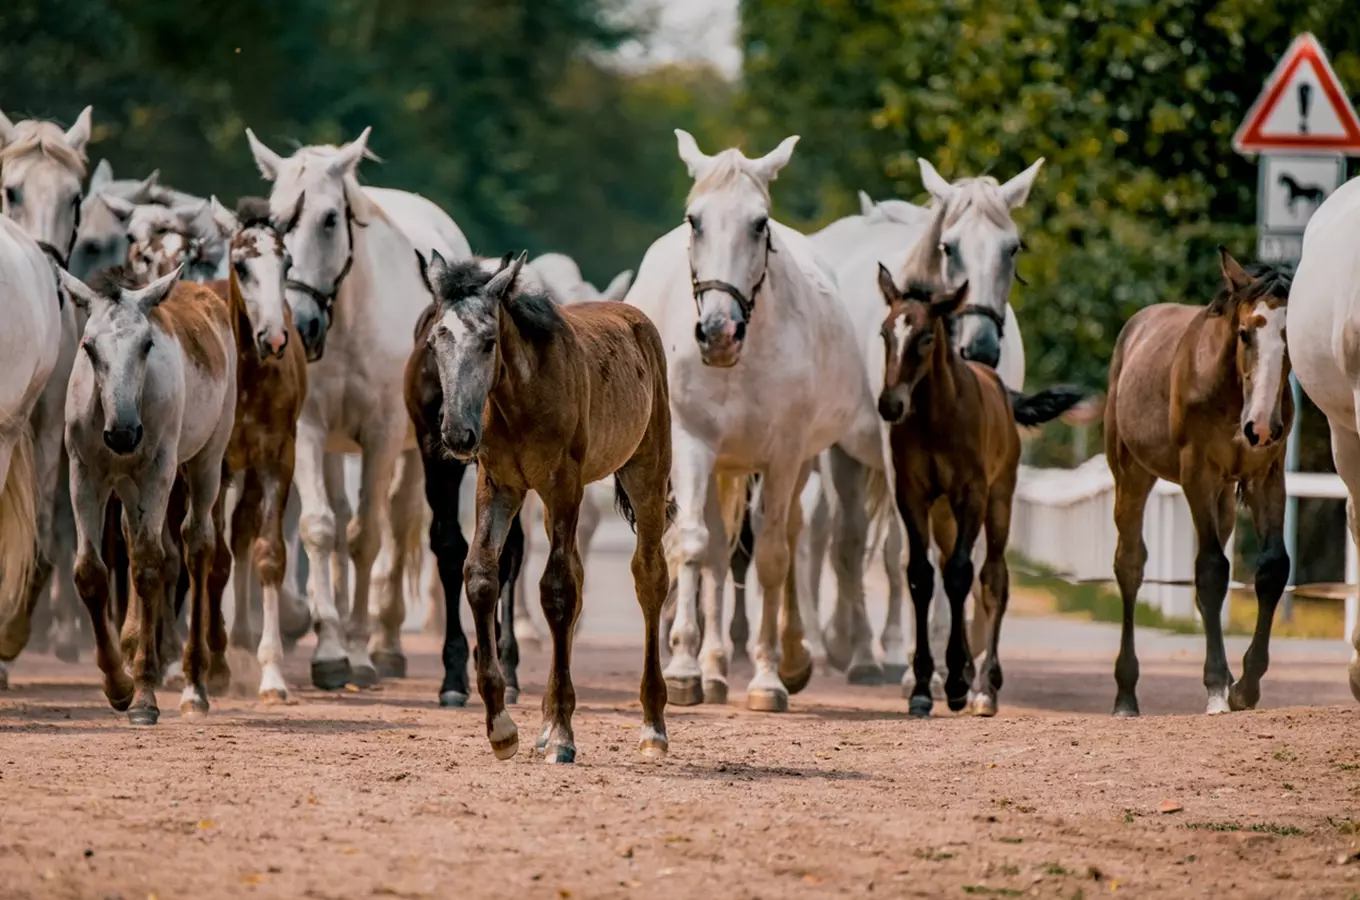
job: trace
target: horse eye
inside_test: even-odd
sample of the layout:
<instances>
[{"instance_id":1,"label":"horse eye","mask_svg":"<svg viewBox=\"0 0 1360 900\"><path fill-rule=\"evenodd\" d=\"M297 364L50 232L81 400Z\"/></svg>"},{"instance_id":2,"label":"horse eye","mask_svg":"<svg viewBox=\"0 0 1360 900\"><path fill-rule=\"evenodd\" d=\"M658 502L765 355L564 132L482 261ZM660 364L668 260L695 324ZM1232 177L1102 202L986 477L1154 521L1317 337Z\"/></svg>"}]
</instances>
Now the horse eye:
<instances>
[{"instance_id":1,"label":"horse eye","mask_svg":"<svg viewBox=\"0 0 1360 900\"><path fill-rule=\"evenodd\" d=\"M338 221L337 215L333 210L326 213L323 219L323 227L328 230L334 229Z\"/></svg>"},{"instance_id":2,"label":"horse eye","mask_svg":"<svg viewBox=\"0 0 1360 900\"><path fill-rule=\"evenodd\" d=\"M16 205L20 204L21 198L21 193L19 188L10 186L5 189L5 195L7 202L11 205Z\"/></svg>"},{"instance_id":3,"label":"horse eye","mask_svg":"<svg viewBox=\"0 0 1360 900\"><path fill-rule=\"evenodd\" d=\"M700 221L696 216L688 215L686 218L693 232L697 234L701 232Z\"/></svg>"},{"instance_id":4,"label":"horse eye","mask_svg":"<svg viewBox=\"0 0 1360 900\"><path fill-rule=\"evenodd\" d=\"M482 346L483 353L488 354L494 352L497 343L495 338L488 338L483 343L483 348Z\"/></svg>"},{"instance_id":5,"label":"horse eye","mask_svg":"<svg viewBox=\"0 0 1360 900\"><path fill-rule=\"evenodd\" d=\"M149 337L144 343L141 349L143 356L148 356L153 347L153 340Z\"/></svg>"},{"instance_id":6,"label":"horse eye","mask_svg":"<svg viewBox=\"0 0 1360 900\"><path fill-rule=\"evenodd\" d=\"M753 231L758 235L764 232L768 223L768 218L760 218L753 223Z\"/></svg>"}]
</instances>

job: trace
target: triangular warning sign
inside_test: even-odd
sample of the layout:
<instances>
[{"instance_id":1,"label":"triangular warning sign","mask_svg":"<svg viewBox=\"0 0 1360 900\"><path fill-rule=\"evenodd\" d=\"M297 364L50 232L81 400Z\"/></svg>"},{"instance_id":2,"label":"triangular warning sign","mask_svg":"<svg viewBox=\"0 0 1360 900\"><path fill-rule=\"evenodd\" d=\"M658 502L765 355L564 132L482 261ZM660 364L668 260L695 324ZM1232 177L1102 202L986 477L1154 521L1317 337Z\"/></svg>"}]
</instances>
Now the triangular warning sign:
<instances>
[{"instance_id":1,"label":"triangular warning sign","mask_svg":"<svg viewBox=\"0 0 1360 900\"><path fill-rule=\"evenodd\" d=\"M1295 39L1281 59L1233 140L1233 146L1240 154L1279 151L1327 152L1360 155L1360 121L1321 47L1312 34L1305 33Z\"/></svg>"}]
</instances>

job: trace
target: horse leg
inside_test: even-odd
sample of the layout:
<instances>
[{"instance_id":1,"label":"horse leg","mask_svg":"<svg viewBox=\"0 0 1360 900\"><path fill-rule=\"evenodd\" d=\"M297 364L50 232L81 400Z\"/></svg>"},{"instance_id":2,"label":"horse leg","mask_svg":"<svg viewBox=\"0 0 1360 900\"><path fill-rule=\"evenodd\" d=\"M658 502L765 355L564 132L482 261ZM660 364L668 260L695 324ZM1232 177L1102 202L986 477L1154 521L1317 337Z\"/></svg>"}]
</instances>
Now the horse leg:
<instances>
[{"instance_id":1,"label":"horse leg","mask_svg":"<svg viewBox=\"0 0 1360 900\"><path fill-rule=\"evenodd\" d=\"M343 621L349 614L351 601L349 533L353 523L353 511L347 488L346 465L347 453L326 453L324 466L325 486L328 502L335 515L336 528L334 549L328 561L334 586L335 601L338 614Z\"/></svg>"},{"instance_id":2,"label":"horse leg","mask_svg":"<svg viewBox=\"0 0 1360 900\"><path fill-rule=\"evenodd\" d=\"M468 557L468 545L462 533L459 516L461 486L467 466L453 458L445 457L438 448L429 453L422 452L425 475L425 496L432 515L429 527L429 544L438 568L438 581L441 587L445 626L442 653L444 673L438 696L440 707L465 707L469 694L467 674L468 644L461 626L459 603L463 585L464 565Z\"/></svg>"},{"instance_id":3,"label":"horse leg","mask_svg":"<svg viewBox=\"0 0 1360 900\"><path fill-rule=\"evenodd\" d=\"M1147 557L1143 536L1144 513L1148 497L1157 479L1133 459L1130 453L1111 436L1107 453L1115 483L1114 515L1117 537L1114 571L1121 595L1123 613L1120 648L1115 665L1116 694L1113 715L1124 717L1138 716L1140 711L1136 693L1139 670L1135 647L1135 616L1138 594L1142 584Z\"/></svg>"},{"instance_id":4,"label":"horse leg","mask_svg":"<svg viewBox=\"0 0 1360 900\"><path fill-rule=\"evenodd\" d=\"M737 543L730 556L729 565L734 586L734 606L728 633L733 647L731 662L733 666L749 666L751 662L748 647L750 629L746 605L746 593L747 577L752 559L754 539L749 508L749 494L748 490L748 507L742 518L741 528Z\"/></svg>"},{"instance_id":5,"label":"horse leg","mask_svg":"<svg viewBox=\"0 0 1360 900\"><path fill-rule=\"evenodd\" d=\"M437 557L429 540L428 525L423 543L422 564L422 587L425 597L426 612L422 630L428 634L443 635L447 625L444 603L443 587L440 580Z\"/></svg>"},{"instance_id":6,"label":"horse leg","mask_svg":"<svg viewBox=\"0 0 1360 900\"><path fill-rule=\"evenodd\" d=\"M519 648L513 626L515 610L515 592L522 568L524 557L525 534L520 515L516 515L513 521L500 557L499 583L501 619L499 624L498 645L499 658L506 683L505 702L510 705L517 703L519 692L517 673L519 658Z\"/></svg>"},{"instance_id":7,"label":"horse leg","mask_svg":"<svg viewBox=\"0 0 1360 900\"><path fill-rule=\"evenodd\" d=\"M583 566L589 557L589 551L595 535L602 520L602 514L599 503L595 500L588 485L584 492L577 530L577 547ZM583 604L581 614L576 617L574 628L578 634L583 618L584 608Z\"/></svg>"},{"instance_id":8,"label":"horse leg","mask_svg":"<svg viewBox=\"0 0 1360 900\"><path fill-rule=\"evenodd\" d=\"M122 656L109 615L111 579L100 553L110 492L108 485L98 483L74 461L70 469L70 488L77 539L77 552L72 576L76 590L88 613L95 642L96 662L103 676L103 690L112 708L121 711L128 710L134 691L132 682L124 669Z\"/></svg>"},{"instance_id":9,"label":"horse leg","mask_svg":"<svg viewBox=\"0 0 1360 900\"><path fill-rule=\"evenodd\" d=\"M280 590L280 624L284 650L288 650L312 629L312 619L307 600L308 558L300 542L299 525L301 506L297 490L289 483L287 501L283 509L283 529L286 553L285 568L286 576Z\"/></svg>"},{"instance_id":10,"label":"horse leg","mask_svg":"<svg viewBox=\"0 0 1360 900\"><path fill-rule=\"evenodd\" d=\"M699 654L703 702L721 705L726 704L729 690L728 679L728 661L722 630L729 544L716 479L711 478L704 513L708 536L703 572L700 582L700 616L696 624L702 636Z\"/></svg>"},{"instance_id":11,"label":"horse leg","mask_svg":"<svg viewBox=\"0 0 1360 900\"><path fill-rule=\"evenodd\" d=\"M158 676L159 684L169 690L181 690L186 684L181 658L186 645L178 627L181 613L185 611L184 599L189 595L186 583L184 594L180 593L181 575L187 579L186 552L180 534L180 527L186 519L187 503L181 479L176 478L162 529L162 548L164 556L163 576L165 588L156 635L158 646L157 660L164 670Z\"/></svg>"},{"instance_id":12,"label":"horse leg","mask_svg":"<svg viewBox=\"0 0 1360 900\"><path fill-rule=\"evenodd\" d=\"M298 424L294 481L302 504L299 529L308 559L308 599L318 641L311 663L312 684L321 690L337 690L344 687L350 676L350 665L341 636L339 617L332 585L332 557L336 540L336 518L329 503L325 473L327 429L316 423L301 420Z\"/></svg>"},{"instance_id":13,"label":"horse leg","mask_svg":"<svg viewBox=\"0 0 1360 900\"><path fill-rule=\"evenodd\" d=\"M534 652L542 650L545 644L545 637L532 612L531 606L525 600L525 587L523 581L517 581L515 586L514 627L517 643L524 649ZM524 521L525 547L524 553L526 560L531 550L531 542L542 515L542 502L536 493L529 492L519 517Z\"/></svg>"},{"instance_id":14,"label":"horse leg","mask_svg":"<svg viewBox=\"0 0 1360 900\"><path fill-rule=\"evenodd\" d=\"M929 717L934 701L931 690L931 679L936 671L929 639L929 617L935 582L934 568L931 564L928 544L929 526L928 503L925 499L909 494L899 478L896 491L899 514L904 523L907 541L907 583L913 602L915 647L911 660L912 670L909 697L909 715L921 718ZM902 690L907 693L906 681Z\"/></svg>"},{"instance_id":15,"label":"horse leg","mask_svg":"<svg viewBox=\"0 0 1360 900\"><path fill-rule=\"evenodd\" d=\"M702 569L710 554L710 536L708 508L710 501L710 481L717 456L698 439L675 427L673 431L674 459L672 481L678 512L672 531L673 553L678 565L675 617L668 635L671 656L664 670L669 702L681 706L695 705L703 701L703 672L697 659L700 636L696 621L696 606Z\"/></svg>"},{"instance_id":16,"label":"horse leg","mask_svg":"<svg viewBox=\"0 0 1360 900\"><path fill-rule=\"evenodd\" d=\"M227 539L226 517L227 511L227 495L226 484L229 477L224 467L220 478L218 497L212 508L213 534L212 564L207 583L208 599L208 617L205 625L208 654L206 681L209 697L219 697L226 694L231 684L231 671L226 657L228 635L225 624L223 604L227 586L232 574L233 558Z\"/></svg>"},{"instance_id":17,"label":"horse leg","mask_svg":"<svg viewBox=\"0 0 1360 900\"><path fill-rule=\"evenodd\" d=\"M975 612L975 623L981 618L987 625L985 659L976 671L969 708L974 715L990 717L996 714L998 707L998 694L1003 684L1003 675L998 653L1001 626L1008 603L1009 576L1005 553L1009 537L1014 478L993 485L989 492L985 513L986 556L981 571L981 587L976 595L980 601L976 606L987 611L985 616Z\"/></svg>"},{"instance_id":18,"label":"horse leg","mask_svg":"<svg viewBox=\"0 0 1360 900\"><path fill-rule=\"evenodd\" d=\"M1229 584L1230 564L1224 550L1220 528L1220 503L1225 487L1215 473L1208 471L1187 450L1182 453L1181 467L1183 487L1197 535L1197 550L1195 564L1195 585L1196 601L1205 632L1206 648L1204 683L1208 698L1206 714L1229 712L1228 693L1233 680L1228 666L1222 631L1222 610Z\"/></svg>"},{"instance_id":19,"label":"horse leg","mask_svg":"<svg viewBox=\"0 0 1360 900\"><path fill-rule=\"evenodd\" d=\"M887 521L885 537L882 550L882 559L888 585L887 610L880 642L883 654L884 683L903 683L910 675L902 619L903 596L905 587L904 558L905 542L901 523L898 515L890 514Z\"/></svg>"},{"instance_id":20,"label":"horse leg","mask_svg":"<svg viewBox=\"0 0 1360 900\"><path fill-rule=\"evenodd\" d=\"M755 674L748 687L747 707L755 711L784 712L788 709L790 693L804 688L811 674L812 663L802 639L802 624L795 596L788 590L792 553L801 525L801 507L797 507L798 496L810 469L810 464L800 460L770 467L764 476L761 489L761 521L755 544L755 563L762 596L762 615L755 655Z\"/></svg>"},{"instance_id":21,"label":"horse leg","mask_svg":"<svg viewBox=\"0 0 1360 900\"><path fill-rule=\"evenodd\" d=\"M477 521L473 544L468 556L464 573L468 598L475 622L477 683L485 708L487 734L494 754L501 760L512 758L518 750L518 729L505 708L505 684L495 647L495 611L499 588L499 560L512 523L523 501L523 495L500 486L492 486L479 468L477 486ZM457 594L446 581L445 592L450 604L456 603ZM456 626L456 617L450 613L450 629ZM441 574L446 568L445 558L440 556Z\"/></svg>"},{"instance_id":22,"label":"horse leg","mask_svg":"<svg viewBox=\"0 0 1360 900\"><path fill-rule=\"evenodd\" d=\"M946 654L947 673L945 681L946 702L951 710L957 712L966 707L975 670L974 658L968 647L965 604L976 579L972 556L987 507L987 488L979 485L969 489L965 494L949 504L955 528L955 538L952 550L946 556L942 567L943 581L950 604L950 631ZM937 503L932 517L940 521L947 516L942 503Z\"/></svg>"},{"instance_id":23,"label":"horse leg","mask_svg":"<svg viewBox=\"0 0 1360 900\"><path fill-rule=\"evenodd\" d=\"M837 606L848 611L851 642L851 657L846 671L848 683L856 685L876 685L883 682L884 673L873 652L873 636L865 608L864 573L869 524L866 513L866 480L869 470L836 445L829 450L830 473L838 500L835 519L837 538L833 545L832 562L838 581Z\"/></svg>"},{"instance_id":24,"label":"horse leg","mask_svg":"<svg viewBox=\"0 0 1360 900\"><path fill-rule=\"evenodd\" d=\"M1360 496L1360 437L1357 433L1355 423L1341 423L1329 421L1334 462L1338 473L1346 485L1348 495L1346 505L1347 520L1350 537L1357 550L1360 551L1360 516L1356 508L1356 498ZM1360 618L1350 637L1353 650L1348 666L1348 680L1353 697L1360 703Z\"/></svg>"},{"instance_id":25,"label":"horse leg","mask_svg":"<svg viewBox=\"0 0 1360 900\"><path fill-rule=\"evenodd\" d=\"M361 442L363 449L358 510L350 524L348 538L350 559L354 567L354 592L347 631L349 655L354 681L360 688L378 684L378 673L367 651L371 627L369 621L369 595L373 565L382 542L380 528L391 522L390 493L407 425L404 413L402 417L376 426Z\"/></svg>"},{"instance_id":26,"label":"horse leg","mask_svg":"<svg viewBox=\"0 0 1360 900\"><path fill-rule=\"evenodd\" d=\"M542 723L536 749L550 763L571 763L575 761L576 750L571 720L574 713L576 698L570 672L570 661L573 623L580 610L583 573L580 557L575 544L582 490L578 473L569 470L558 474L552 494L543 497L546 529L550 540L550 549L540 585L541 603L553 642L552 656L542 707Z\"/></svg>"},{"instance_id":27,"label":"horse leg","mask_svg":"<svg viewBox=\"0 0 1360 900\"><path fill-rule=\"evenodd\" d=\"M406 678L407 662L401 646L401 631L406 618L405 589L408 574L417 573L419 564L423 469L418 450L404 451L398 461L399 468L389 500L389 513L384 520L386 526L380 563L374 567L374 581L379 587L379 633L374 636L370 651L380 677Z\"/></svg>"},{"instance_id":28,"label":"horse leg","mask_svg":"<svg viewBox=\"0 0 1360 900\"><path fill-rule=\"evenodd\" d=\"M57 659L69 663L78 663L81 646L89 637L88 632L82 632L79 617L79 601L72 578L75 546L75 526L69 484L69 461L67 454L62 452L61 470L56 488L56 502L54 511L52 555L53 573L50 583L50 597L53 607L52 649Z\"/></svg>"},{"instance_id":29,"label":"horse leg","mask_svg":"<svg viewBox=\"0 0 1360 900\"><path fill-rule=\"evenodd\" d=\"M1260 681L1269 666L1269 643L1275 610L1287 584L1290 562L1284 542L1283 522L1286 497L1282 462L1278 461L1263 475L1246 483L1245 499L1252 513L1254 524L1261 546L1257 561L1255 587L1258 603L1258 614L1252 640L1244 656L1242 677L1230 690L1229 703L1232 710L1254 709L1260 697Z\"/></svg>"},{"instance_id":30,"label":"horse leg","mask_svg":"<svg viewBox=\"0 0 1360 900\"><path fill-rule=\"evenodd\" d=\"M633 458L616 476L634 511L637 525L637 541L631 564L635 590L644 618L644 659L640 690L643 718L638 750L646 756L662 757L668 753L669 743L664 717L667 691L661 669L659 627L661 610L666 598L669 580L661 538L667 526L668 480L670 468L669 430L658 422L648 433L651 445L646 453L635 453Z\"/></svg>"},{"instance_id":31,"label":"horse leg","mask_svg":"<svg viewBox=\"0 0 1360 900\"><path fill-rule=\"evenodd\" d=\"M224 518L225 492L221 490L222 470L220 456L206 451L187 466L184 478L187 508L181 529L181 540L189 576L190 632L184 650L184 687L180 705L181 717L191 721L201 718L209 713L208 686L208 631L214 616L211 587L218 549L216 526ZM247 575L243 566L242 581Z\"/></svg>"},{"instance_id":32,"label":"horse leg","mask_svg":"<svg viewBox=\"0 0 1360 900\"><path fill-rule=\"evenodd\" d=\"M799 596L807 639L816 666L828 673L833 667L827 644L826 632L822 624L822 607L820 602L822 575L825 562L829 553L832 534L832 510L828 494L830 490L828 474L817 472L815 491L807 519L809 527L800 532L800 543L806 555L805 567ZM841 672L846 667L842 658Z\"/></svg>"},{"instance_id":33,"label":"horse leg","mask_svg":"<svg viewBox=\"0 0 1360 900\"><path fill-rule=\"evenodd\" d=\"M152 472L138 485L135 496L124 497L124 515L129 527L129 552L131 575L135 589L139 626L136 630L136 653L132 662L134 695L127 719L131 725L150 726L158 723L159 711L155 694L160 678L158 627L165 607L165 592L168 588L165 542L166 513L175 478L173 470L167 472Z\"/></svg>"}]
</instances>

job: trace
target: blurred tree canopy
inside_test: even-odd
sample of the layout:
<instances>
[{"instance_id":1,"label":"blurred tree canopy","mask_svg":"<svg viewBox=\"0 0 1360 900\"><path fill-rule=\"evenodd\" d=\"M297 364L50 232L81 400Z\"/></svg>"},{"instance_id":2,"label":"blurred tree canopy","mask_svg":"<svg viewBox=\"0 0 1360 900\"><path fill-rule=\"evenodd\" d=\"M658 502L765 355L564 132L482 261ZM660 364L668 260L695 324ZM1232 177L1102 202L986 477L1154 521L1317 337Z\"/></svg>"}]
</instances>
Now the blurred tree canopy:
<instances>
[{"instance_id":1,"label":"blurred tree canopy","mask_svg":"<svg viewBox=\"0 0 1360 900\"><path fill-rule=\"evenodd\" d=\"M672 128L679 126L709 135L725 121L734 89L708 68L674 67L630 75L602 61L602 53L637 35L617 0L311 0L199 0L8 0L0 6L0 106L13 120L33 116L70 122L85 104L94 104L95 129L90 158L108 157L118 177L139 177L159 167L162 182L193 193L231 198L268 191L255 169L244 135L246 126L281 153L299 144L344 142L373 125L370 148L386 162L363 164L360 177L370 183L420 192L451 212L479 252L496 255L513 248L568 252L599 284L638 261L652 239L681 219L685 170L676 157Z\"/></svg>"}]
</instances>

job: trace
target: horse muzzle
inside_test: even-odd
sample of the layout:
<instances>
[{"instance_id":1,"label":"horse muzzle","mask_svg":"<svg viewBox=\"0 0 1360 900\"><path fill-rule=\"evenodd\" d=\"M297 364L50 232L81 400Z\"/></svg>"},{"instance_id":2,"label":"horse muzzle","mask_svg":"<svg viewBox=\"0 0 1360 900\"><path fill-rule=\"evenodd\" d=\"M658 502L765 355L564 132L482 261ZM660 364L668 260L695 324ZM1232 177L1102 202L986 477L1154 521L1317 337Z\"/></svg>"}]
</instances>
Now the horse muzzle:
<instances>
[{"instance_id":1,"label":"horse muzzle","mask_svg":"<svg viewBox=\"0 0 1360 900\"><path fill-rule=\"evenodd\" d=\"M134 425L118 425L104 430L103 439L106 446L113 452L120 455L127 455L133 453L141 443L144 435L144 430L142 424L138 423Z\"/></svg>"},{"instance_id":2,"label":"horse muzzle","mask_svg":"<svg viewBox=\"0 0 1360 900\"><path fill-rule=\"evenodd\" d=\"M454 427L441 429L441 441L446 452L457 460L465 462L472 460L477 454L480 443L480 435L477 429Z\"/></svg>"},{"instance_id":3,"label":"horse muzzle","mask_svg":"<svg viewBox=\"0 0 1360 900\"><path fill-rule=\"evenodd\" d=\"M701 360L705 365L717 368L730 368L739 362L747 331L746 323L740 320L712 317L699 322L695 328L695 338L699 348Z\"/></svg>"},{"instance_id":4,"label":"horse muzzle","mask_svg":"<svg viewBox=\"0 0 1360 900\"><path fill-rule=\"evenodd\" d=\"M261 361L283 358L289 338L288 331L283 331L271 334L267 329L260 329L255 335L257 352ZM324 338L321 348L324 352Z\"/></svg>"},{"instance_id":5,"label":"horse muzzle","mask_svg":"<svg viewBox=\"0 0 1360 900\"><path fill-rule=\"evenodd\" d=\"M891 424L896 424L901 422L906 418L909 411L909 405L894 393L886 391L880 394L877 405L880 416L885 421Z\"/></svg>"},{"instance_id":6,"label":"horse muzzle","mask_svg":"<svg viewBox=\"0 0 1360 900\"><path fill-rule=\"evenodd\" d=\"M1277 442L1283 438L1285 429L1282 422L1258 422L1249 419L1243 426L1243 434L1249 444L1253 447L1267 447Z\"/></svg>"}]
</instances>

